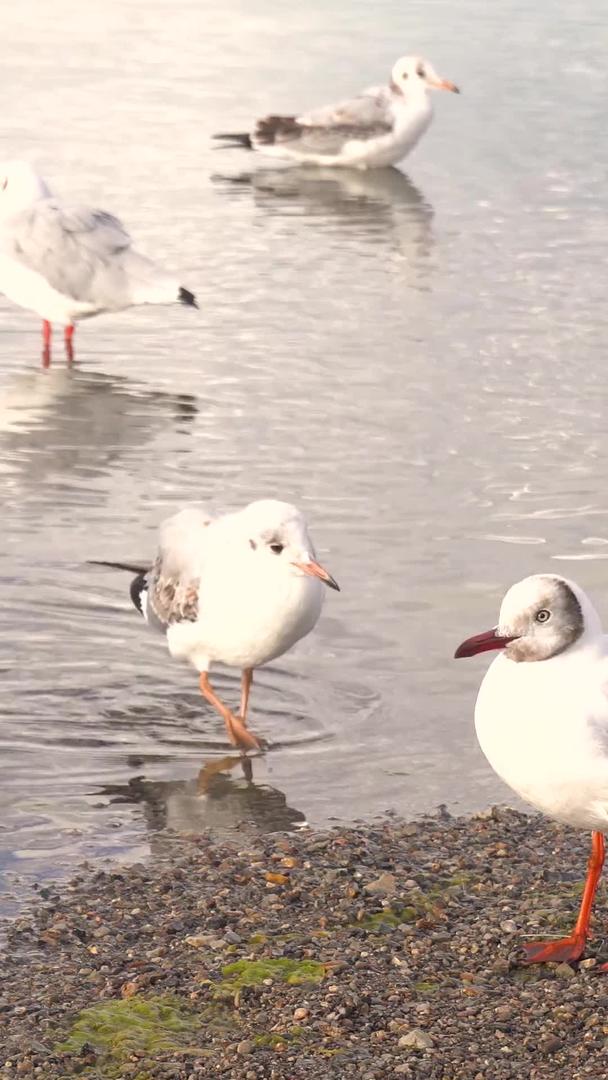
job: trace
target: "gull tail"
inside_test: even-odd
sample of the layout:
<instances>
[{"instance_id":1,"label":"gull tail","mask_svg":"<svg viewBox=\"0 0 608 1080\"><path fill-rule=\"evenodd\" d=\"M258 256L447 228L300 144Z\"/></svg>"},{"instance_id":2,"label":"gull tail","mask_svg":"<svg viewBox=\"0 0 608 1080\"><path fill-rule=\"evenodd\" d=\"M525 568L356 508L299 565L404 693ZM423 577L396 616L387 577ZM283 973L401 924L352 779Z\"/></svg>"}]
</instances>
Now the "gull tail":
<instances>
[{"instance_id":1,"label":"gull tail","mask_svg":"<svg viewBox=\"0 0 608 1080\"><path fill-rule=\"evenodd\" d=\"M139 574L148 573L149 567L144 567L130 563L117 562L102 560L87 560L88 565L99 565L134 573Z\"/></svg>"},{"instance_id":2,"label":"gull tail","mask_svg":"<svg viewBox=\"0 0 608 1080\"><path fill-rule=\"evenodd\" d=\"M253 150L253 145L251 140L251 136L247 133L221 133L213 135L214 140L222 141L224 145L217 148L244 148L249 150Z\"/></svg>"},{"instance_id":3,"label":"gull tail","mask_svg":"<svg viewBox=\"0 0 608 1080\"><path fill-rule=\"evenodd\" d=\"M128 279L131 304L162 304L179 303L191 306L198 307L195 295L180 285L179 281L173 276L167 273L153 261L137 252L129 250L125 255L123 261L123 269Z\"/></svg>"}]
</instances>

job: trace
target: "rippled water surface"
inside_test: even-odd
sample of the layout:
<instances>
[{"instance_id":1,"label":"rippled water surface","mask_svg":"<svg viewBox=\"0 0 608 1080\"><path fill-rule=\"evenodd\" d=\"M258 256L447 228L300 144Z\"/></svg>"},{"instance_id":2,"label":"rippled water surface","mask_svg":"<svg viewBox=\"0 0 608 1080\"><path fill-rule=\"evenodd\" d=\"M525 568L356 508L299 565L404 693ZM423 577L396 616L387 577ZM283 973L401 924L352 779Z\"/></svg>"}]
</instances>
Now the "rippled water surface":
<instances>
[{"instance_id":1,"label":"rippled water surface","mask_svg":"<svg viewBox=\"0 0 608 1080\"><path fill-rule=\"evenodd\" d=\"M580 10L561 5L434 0L289 4L148 0L109 0L102 6L28 0L3 12L1 156L30 156L62 197L98 204L124 218L141 247L173 267L199 296L200 309L139 309L82 324L76 334L77 364L68 371L59 350L50 370L40 369L39 320L0 299L0 485L4 509L0 553L0 882L12 893L16 878L56 877L84 856L141 856L164 825L179 831L229 827L247 818L262 829L433 809L439 802L466 811L506 795L475 746L471 709L486 659L455 664L452 651L463 637L492 625L502 591L517 577L546 568L574 575L608 613L608 473L605 269L608 234L605 127L607 24L600 0ZM296 501L305 511L321 557L343 587L328 597L319 628L291 654L258 673L251 722L272 748L249 772L227 752L222 723L201 703L194 671L173 661L130 606L127 577L86 565L87 558L149 559L159 519L191 498L229 509L266 494ZM278 169L261 157L210 148L213 130L243 129L256 114L322 103L384 78L400 52L426 53L443 76L462 84L463 97L440 96L433 127L401 174ZM227 696L238 694L237 673L225 672L217 683Z\"/></svg>"}]
</instances>

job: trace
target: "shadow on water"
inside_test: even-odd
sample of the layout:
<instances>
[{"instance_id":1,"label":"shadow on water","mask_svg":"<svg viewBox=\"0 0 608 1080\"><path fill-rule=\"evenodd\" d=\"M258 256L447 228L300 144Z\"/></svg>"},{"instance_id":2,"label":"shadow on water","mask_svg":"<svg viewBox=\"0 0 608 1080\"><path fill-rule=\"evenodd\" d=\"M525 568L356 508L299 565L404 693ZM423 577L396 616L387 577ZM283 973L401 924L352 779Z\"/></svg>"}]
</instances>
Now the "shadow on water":
<instances>
[{"instance_id":1,"label":"shadow on water","mask_svg":"<svg viewBox=\"0 0 608 1080\"><path fill-rule=\"evenodd\" d=\"M229 833L238 829L239 833L284 831L293 830L306 824L305 814L287 805L286 795L269 784L256 784L253 779L255 760L236 755L206 761L195 776L187 780L163 781L146 780L143 776L132 777L126 784L109 784L98 790L97 794L109 797L111 805L141 805L147 827L153 834L168 830L179 833L200 834L209 832L219 834ZM156 842L152 839L152 850Z\"/></svg>"},{"instance_id":2,"label":"shadow on water","mask_svg":"<svg viewBox=\"0 0 608 1080\"><path fill-rule=\"evenodd\" d=\"M358 241L372 243L382 236L393 241L402 253L427 257L431 254L433 243L432 225L434 214L433 208L422 193L405 174L394 168L367 171L346 169L299 167L261 168L263 169L231 175L215 175L211 178L222 190L236 197L251 192L257 208L271 215L296 216L318 226L356 228Z\"/></svg>"},{"instance_id":3,"label":"shadow on water","mask_svg":"<svg viewBox=\"0 0 608 1080\"><path fill-rule=\"evenodd\" d=\"M153 438L168 424L181 431L187 431L198 412L195 396L188 394L173 394L149 389L125 377L83 370L76 367L57 366L48 370L30 371L17 374L5 385L0 402L0 448L4 480L14 474L34 485L44 481L49 474L67 474L85 470L89 476L99 475L115 464L125 449L137 447Z\"/></svg>"}]
</instances>

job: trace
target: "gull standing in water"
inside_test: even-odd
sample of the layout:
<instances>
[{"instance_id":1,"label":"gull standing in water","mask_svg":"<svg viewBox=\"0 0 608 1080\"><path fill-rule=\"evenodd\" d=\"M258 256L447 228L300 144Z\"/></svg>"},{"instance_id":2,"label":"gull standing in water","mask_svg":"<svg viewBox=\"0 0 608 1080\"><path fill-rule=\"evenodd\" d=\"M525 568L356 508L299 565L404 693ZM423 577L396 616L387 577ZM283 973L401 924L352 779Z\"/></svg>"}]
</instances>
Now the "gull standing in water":
<instances>
[{"instance_id":1,"label":"gull standing in water","mask_svg":"<svg viewBox=\"0 0 608 1080\"><path fill-rule=\"evenodd\" d=\"M400 58L394 65L388 85L365 90L352 99L336 104L318 108L298 116L271 115L257 121L253 133L219 134L213 137L230 146L240 146L302 163L357 168L379 168L395 165L410 153L430 124L434 110L428 96L428 89L440 89L460 93L454 83L440 78L427 60L413 56Z\"/></svg>"},{"instance_id":2,"label":"gull standing in water","mask_svg":"<svg viewBox=\"0 0 608 1080\"><path fill-rule=\"evenodd\" d=\"M20 306L35 311L43 320L44 363L50 363L51 323L59 321L65 328L65 344L68 361L73 359L74 321L106 312L115 312L137 304L178 302L197 307L195 296L152 261L132 249L130 236L117 218L107 212L86 207L65 205L53 197L46 183L26 161L13 161L0 165L0 291Z\"/></svg>"},{"instance_id":3,"label":"gull standing in water","mask_svg":"<svg viewBox=\"0 0 608 1080\"><path fill-rule=\"evenodd\" d=\"M465 640L456 651L456 657L467 657L490 650L501 650L482 680L475 709L475 726L480 746L494 770L519 796L553 819L579 828L592 830L592 849L578 919L570 936L557 940L523 944L525 963L578 961L584 954L594 897L604 862L604 834L608 829L608 637L603 634L599 617L587 596L577 584L555 575L534 575L514 584L503 599L497 627Z\"/></svg>"},{"instance_id":4,"label":"gull standing in water","mask_svg":"<svg viewBox=\"0 0 608 1080\"><path fill-rule=\"evenodd\" d=\"M247 726L247 707L254 669L283 654L314 628L321 612L325 584L338 591L334 578L317 562L304 518L293 505L269 499L252 502L242 510L215 518L197 506L186 507L161 524L159 553L151 569L104 561L102 565L138 572L130 587L132 601L149 624L165 633L171 655L190 661L199 672L201 693L223 718L231 744L244 750L259 749L261 744ZM240 712L237 716L217 695L209 681L209 669L215 662L238 668L242 671Z\"/></svg>"}]
</instances>

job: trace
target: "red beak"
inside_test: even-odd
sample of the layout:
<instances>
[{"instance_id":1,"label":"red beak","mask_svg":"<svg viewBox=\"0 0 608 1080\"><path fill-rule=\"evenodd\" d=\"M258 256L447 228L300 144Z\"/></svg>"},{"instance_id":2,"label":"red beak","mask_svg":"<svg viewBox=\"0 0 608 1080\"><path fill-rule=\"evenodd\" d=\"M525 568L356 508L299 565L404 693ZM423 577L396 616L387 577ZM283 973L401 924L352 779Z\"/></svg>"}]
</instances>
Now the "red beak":
<instances>
[{"instance_id":1,"label":"red beak","mask_svg":"<svg viewBox=\"0 0 608 1080\"><path fill-rule=\"evenodd\" d=\"M516 639L516 636L502 636L498 634L497 627L490 630L471 637L462 642L455 652L455 658L460 658L469 657L487 651L503 649L511 642Z\"/></svg>"}]
</instances>

